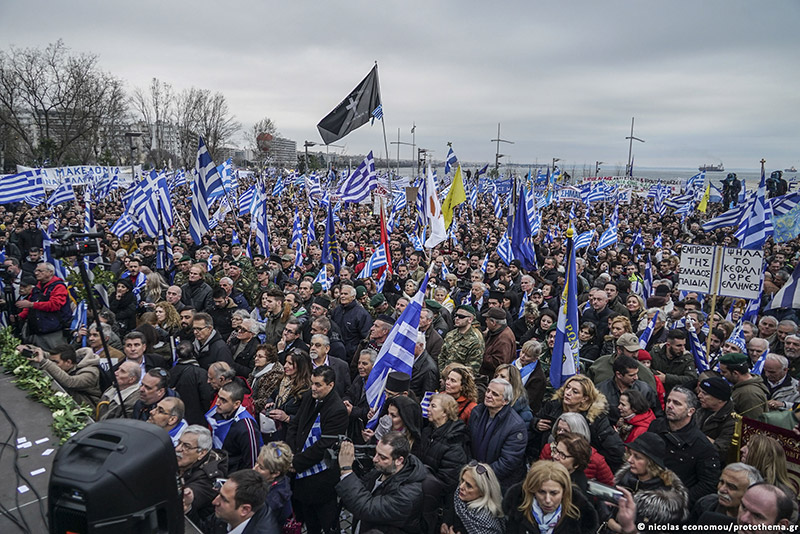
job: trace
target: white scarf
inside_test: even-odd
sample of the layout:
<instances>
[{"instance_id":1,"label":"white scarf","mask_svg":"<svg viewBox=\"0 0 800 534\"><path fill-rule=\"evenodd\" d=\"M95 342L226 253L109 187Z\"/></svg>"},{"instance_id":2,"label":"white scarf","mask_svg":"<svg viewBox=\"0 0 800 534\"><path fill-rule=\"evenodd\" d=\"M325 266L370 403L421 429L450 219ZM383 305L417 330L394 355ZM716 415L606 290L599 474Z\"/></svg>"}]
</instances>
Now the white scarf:
<instances>
[{"instance_id":1,"label":"white scarf","mask_svg":"<svg viewBox=\"0 0 800 534\"><path fill-rule=\"evenodd\" d=\"M551 534L561 517L562 507L560 506L554 511L548 514L544 514L538 502L534 497L532 505L532 514L539 527L540 534Z\"/></svg>"}]
</instances>

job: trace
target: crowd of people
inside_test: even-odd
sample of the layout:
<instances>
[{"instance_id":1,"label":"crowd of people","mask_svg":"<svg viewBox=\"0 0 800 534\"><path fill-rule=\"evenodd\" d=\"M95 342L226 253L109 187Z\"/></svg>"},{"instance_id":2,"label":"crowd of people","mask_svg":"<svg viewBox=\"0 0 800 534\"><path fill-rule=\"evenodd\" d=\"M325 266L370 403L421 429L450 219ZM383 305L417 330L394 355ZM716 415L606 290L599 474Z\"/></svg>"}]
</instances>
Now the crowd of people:
<instances>
[{"instance_id":1,"label":"crowd of people","mask_svg":"<svg viewBox=\"0 0 800 534\"><path fill-rule=\"evenodd\" d=\"M230 215L195 244L188 233L189 205L173 201L175 225L171 230L172 260L167 268L157 268L157 243L140 232L115 236L108 230L125 208L115 195L93 206L97 229L105 234L97 261L116 276L97 317L72 329L74 296L58 272L75 272L78 258L48 261L40 225L52 216L60 229L83 229L83 206L66 205L53 215L45 207L0 206L0 251L4 254L6 301L10 324L35 363L80 403L94 407L96 421L129 416L164 428L175 445L186 513L204 532L279 532L287 522L302 521L310 534L339 532L342 508L351 513L354 532L489 533L635 532L643 524L741 524L797 525L797 480L789 478L785 452L778 440L756 433L739 450L734 445L735 417L744 415L800 434L800 333L795 309L764 310L800 258L799 241L765 245L767 266L758 320L741 324L744 342L731 335L748 302L725 297L713 302L707 295L681 292L678 270L683 243L735 245L732 228L703 232L700 223L723 210L713 203L707 214L653 216L650 199L634 195L631 204L619 206L619 241L599 251L595 242L576 258L580 310L580 370L562 385L549 382L565 273L566 229L571 223L578 232L605 229L602 203L586 206L552 205L542 210L546 228L534 239L538 267L525 269L519 260L503 263L496 251L507 221L496 217L490 198L457 209L451 238L431 251L415 249L410 237L416 214L411 207L397 215L389 239L391 269L378 292L382 271L362 273L367 259L380 242L380 224L370 205L347 205L339 210L336 230L342 267L321 263L323 243L307 235L323 236L323 223L309 229L308 220L325 221L325 210L291 188L270 200L270 250L250 254L250 218ZM430 277L420 317L412 373L390 372L379 412L368 401L366 383L393 327L428 272ZM686 342L693 336L710 343L709 371L699 372ZM291 247L295 206L305 222L301 263ZM654 284L650 296L639 292L648 258L652 260ZM315 281L322 268L333 282L328 290ZM639 337L649 325L655 328L644 344ZM760 376L752 367L767 352ZM641 231L643 244L633 243L635 229Z\"/></svg>"}]
</instances>

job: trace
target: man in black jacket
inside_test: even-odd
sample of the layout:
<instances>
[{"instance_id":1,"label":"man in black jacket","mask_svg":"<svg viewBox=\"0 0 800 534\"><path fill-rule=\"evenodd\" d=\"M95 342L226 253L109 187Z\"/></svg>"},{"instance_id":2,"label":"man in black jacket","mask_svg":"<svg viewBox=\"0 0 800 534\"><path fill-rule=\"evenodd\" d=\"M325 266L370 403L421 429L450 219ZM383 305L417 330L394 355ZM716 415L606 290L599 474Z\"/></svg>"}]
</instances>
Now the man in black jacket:
<instances>
[{"instance_id":1,"label":"man in black jacket","mask_svg":"<svg viewBox=\"0 0 800 534\"><path fill-rule=\"evenodd\" d=\"M212 288L204 280L205 268L200 264L194 264L189 271L189 281L181 286L182 296L182 302L187 305L191 305L199 312L209 311L213 307Z\"/></svg>"},{"instance_id":2,"label":"man in black jacket","mask_svg":"<svg viewBox=\"0 0 800 534\"><path fill-rule=\"evenodd\" d=\"M185 405L185 420L191 425L206 425L205 414L211 404L214 394L212 387L208 382L207 372L200 366L195 357L191 342L181 342L176 349L178 360L177 364L171 369L169 385L179 394Z\"/></svg>"},{"instance_id":3,"label":"man in black jacket","mask_svg":"<svg viewBox=\"0 0 800 534\"><path fill-rule=\"evenodd\" d=\"M423 500L422 481L426 478L427 470L420 460L410 454L411 444L403 434L393 431L384 435L378 443L373 459L374 469L361 480L353 474L354 447L351 441L343 443L338 457L340 474L340 482L335 486L345 508L352 512L359 531L366 532L378 527L381 531L414 533L420 532L419 523Z\"/></svg>"},{"instance_id":4,"label":"man in black jacket","mask_svg":"<svg viewBox=\"0 0 800 534\"><path fill-rule=\"evenodd\" d=\"M370 315L355 299L356 295L356 291L354 287L349 285L343 285L341 290L340 299L340 305L331 312L331 320L339 326L342 340L345 346L348 363L353 357L360 342L364 339L368 337L373 321Z\"/></svg>"},{"instance_id":5,"label":"man in black jacket","mask_svg":"<svg viewBox=\"0 0 800 534\"><path fill-rule=\"evenodd\" d=\"M214 328L213 318L206 313L195 313L193 319L193 331L195 338L193 345L199 365L207 370L211 363L218 361L224 361L233 367L233 360L229 349L225 341Z\"/></svg>"},{"instance_id":6,"label":"man in black jacket","mask_svg":"<svg viewBox=\"0 0 800 534\"><path fill-rule=\"evenodd\" d=\"M325 462L326 450L334 445L335 439L322 437L345 434L348 424L348 412L335 388L336 375L333 369L325 364L312 370L311 390L304 394L297 415L290 420L286 441L294 453L292 465L296 474L292 500L295 512L299 520L306 524L309 534L331 534L339 532L339 525L335 487L338 480L338 473Z\"/></svg>"},{"instance_id":7,"label":"man in black jacket","mask_svg":"<svg viewBox=\"0 0 800 534\"><path fill-rule=\"evenodd\" d=\"M439 373L438 366L434 361L426 349L426 337L424 332L418 332L414 355L414 361L411 376L411 382L409 387L419 399L422 399L427 391L436 391L439 387Z\"/></svg>"},{"instance_id":8,"label":"man in black jacket","mask_svg":"<svg viewBox=\"0 0 800 534\"><path fill-rule=\"evenodd\" d=\"M665 413L666 417L657 419L650 424L649 431L659 434L665 442L667 453L665 460L666 467L675 472L688 489L690 501L694 502L701 497L715 492L721 470L720 461L716 448L700 430L692 418L699 404L693 392L681 386L676 386L669 394L666 401Z\"/></svg>"},{"instance_id":9,"label":"man in black jacket","mask_svg":"<svg viewBox=\"0 0 800 534\"><path fill-rule=\"evenodd\" d=\"M217 494L214 486L217 478L224 478L227 473L227 455L222 451L212 450L213 443L210 431L202 425L191 425L184 430L175 447L178 466L178 472L184 492L184 512L194 523L199 525L207 522L214 512L213 501Z\"/></svg>"}]
</instances>

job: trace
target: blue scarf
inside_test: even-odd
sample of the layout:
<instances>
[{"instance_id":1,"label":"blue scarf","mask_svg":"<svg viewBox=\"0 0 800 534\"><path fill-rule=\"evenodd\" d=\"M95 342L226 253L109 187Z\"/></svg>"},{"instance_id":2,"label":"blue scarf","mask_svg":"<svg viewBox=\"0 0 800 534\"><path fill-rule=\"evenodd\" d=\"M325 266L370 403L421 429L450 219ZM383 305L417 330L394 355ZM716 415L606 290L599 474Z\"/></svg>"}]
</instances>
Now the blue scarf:
<instances>
[{"instance_id":1,"label":"blue scarf","mask_svg":"<svg viewBox=\"0 0 800 534\"><path fill-rule=\"evenodd\" d=\"M321 429L321 425L320 414L317 414L317 416L304 443L303 450L304 452L306 450L319 440L322 434ZM328 469L328 466L323 459L322 461L306 470L296 475L296 479L300 479L323 472L324 470Z\"/></svg>"},{"instance_id":2,"label":"blue scarf","mask_svg":"<svg viewBox=\"0 0 800 534\"><path fill-rule=\"evenodd\" d=\"M532 373L536 368L538 363L538 359L528 364L521 368L519 366L519 358L513 362L513 365L519 369L522 381L523 386L526 385L527 381Z\"/></svg>"},{"instance_id":3,"label":"blue scarf","mask_svg":"<svg viewBox=\"0 0 800 534\"><path fill-rule=\"evenodd\" d=\"M551 534L561 517L562 507L560 506L554 511L548 514L544 514L538 502L534 497L532 505L532 514L538 526L539 526L540 534Z\"/></svg>"},{"instance_id":4,"label":"blue scarf","mask_svg":"<svg viewBox=\"0 0 800 534\"><path fill-rule=\"evenodd\" d=\"M221 449L232 424L237 421L249 418L255 422L254 417L246 410L244 406L240 406L232 418L228 419L219 419L215 418L217 411L217 406L215 406L206 413L205 417L212 430L213 442L214 448Z\"/></svg>"}]
</instances>

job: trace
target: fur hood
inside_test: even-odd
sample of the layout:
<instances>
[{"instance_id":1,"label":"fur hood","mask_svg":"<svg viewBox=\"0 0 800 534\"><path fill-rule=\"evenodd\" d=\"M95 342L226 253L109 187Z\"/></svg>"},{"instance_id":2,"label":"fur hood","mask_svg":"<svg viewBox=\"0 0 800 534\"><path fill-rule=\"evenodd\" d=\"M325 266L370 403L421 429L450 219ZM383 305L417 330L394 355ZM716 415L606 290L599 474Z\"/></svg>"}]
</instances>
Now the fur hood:
<instances>
[{"instance_id":1,"label":"fur hood","mask_svg":"<svg viewBox=\"0 0 800 534\"><path fill-rule=\"evenodd\" d=\"M672 486L666 486L659 480L650 480L634 494L634 499L637 509L637 521L652 524L679 524L685 522L689 513L689 505L688 492L685 486L676 474L671 471L673 480ZM619 485L630 488L630 482L637 478L630 473L630 465L626 464L615 474L615 482Z\"/></svg>"},{"instance_id":2,"label":"fur hood","mask_svg":"<svg viewBox=\"0 0 800 534\"><path fill-rule=\"evenodd\" d=\"M593 403L586 411L579 412L584 415L590 424L594 422L600 415L607 415L609 406L607 399L604 394L603 394L598 391L596 400ZM553 396L551 400L558 400L561 404L563 401L563 393L560 394L558 390Z\"/></svg>"}]
</instances>

